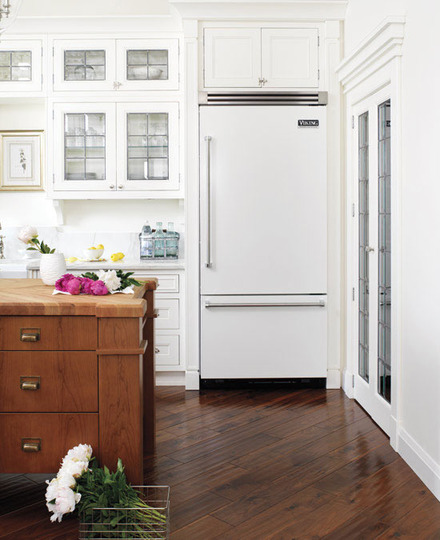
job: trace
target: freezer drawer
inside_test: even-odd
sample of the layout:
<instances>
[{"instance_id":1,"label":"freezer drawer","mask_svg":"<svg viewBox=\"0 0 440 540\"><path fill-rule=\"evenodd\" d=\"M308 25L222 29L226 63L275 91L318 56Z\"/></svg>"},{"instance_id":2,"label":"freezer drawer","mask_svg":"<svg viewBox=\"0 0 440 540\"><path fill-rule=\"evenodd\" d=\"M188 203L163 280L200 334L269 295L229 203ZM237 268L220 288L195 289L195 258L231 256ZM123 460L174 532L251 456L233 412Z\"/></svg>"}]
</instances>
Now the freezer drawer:
<instances>
[{"instance_id":1,"label":"freezer drawer","mask_svg":"<svg viewBox=\"0 0 440 540\"><path fill-rule=\"evenodd\" d=\"M327 362L326 358L327 334L326 295L278 295L274 296L201 296L201 379L315 378L323 378L327 376Z\"/></svg>"}]
</instances>

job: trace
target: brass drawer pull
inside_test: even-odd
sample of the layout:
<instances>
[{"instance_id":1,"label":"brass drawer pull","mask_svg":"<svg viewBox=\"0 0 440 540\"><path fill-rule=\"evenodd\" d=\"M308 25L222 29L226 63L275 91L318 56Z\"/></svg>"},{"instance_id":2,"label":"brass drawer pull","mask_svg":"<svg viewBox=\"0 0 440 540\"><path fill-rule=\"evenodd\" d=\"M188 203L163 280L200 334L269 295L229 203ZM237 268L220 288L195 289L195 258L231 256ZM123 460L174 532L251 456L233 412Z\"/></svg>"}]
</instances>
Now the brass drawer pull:
<instances>
[{"instance_id":1,"label":"brass drawer pull","mask_svg":"<svg viewBox=\"0 0 440 540\"><path fill-rule=\"evenodd\" d=\"M22 376L21 378L20 376L20 388L21 390L25 390L36 391L40 389L40 377L26 377Z\"/></svg>"},{"instance_id":2,"label":"brass drawer pull","mask_svg":"<svg viewBox=\"0 0 440 540\"><path fill-rule=\"evenodd\" d=\"M23 328L21 329L20 330L20 341L25 342L36 342L40 340L41 329L37 328Z\"/></svg>"},{"instance_id":3,"label":"brass drawer pull","mask_svg":"<svg viewBox=\"0 0 440 540\"><path fill-rule=\"evenodd\" d=\"M32 439L28 438L22 438L22 451L28 453L32 453L41 451L41 438Z\"/></svg>"},{"instance_id":4,"label":"brass drawer pull","mask_svg":"<svg viewBox=\"0 0 440 540\"><path fill-rule=\"evenodd\" d=\"M156 347L155 346L155 351L156 355L158 353L160 353L160 349Z\"/></svg>"}]
</instances>

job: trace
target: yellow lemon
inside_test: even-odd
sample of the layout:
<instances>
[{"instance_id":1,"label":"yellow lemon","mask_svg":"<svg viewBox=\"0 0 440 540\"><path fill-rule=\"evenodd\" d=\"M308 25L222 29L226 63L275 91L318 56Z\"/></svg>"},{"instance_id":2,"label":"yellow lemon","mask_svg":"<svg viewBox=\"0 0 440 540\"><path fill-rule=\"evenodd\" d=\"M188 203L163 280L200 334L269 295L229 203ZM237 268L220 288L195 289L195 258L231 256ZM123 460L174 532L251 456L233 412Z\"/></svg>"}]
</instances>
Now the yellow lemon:
<instances>
[{"instance_id":1,"label":"yellow lemon","mask_svg":"<svg viewBox=\"0 0 440 540\"><path fill-rule=\"evenodd\" d=\"M100 244L99 244L96 249L104 249L104 245Z\"/></svg>"},{"instance_id":2,"label":"yellow lemon","mask_svg":"<svg viewBox=\"0 0 440 540\"><path fill-rule=\"evenodd\" d=\"M76 257L69 257L68 259L67 257L67 262L72 263L76 262L79 259Z\"/></svg>"},{"instance_id":3,"label":"yellow lemon","mask_svg":"<svg viewBox=\"0 0 440 540\"><path fill-rule=\"evenodd\" d=\"M90 250L95 250L98 248L92 246L92 247L87 248Z\"/></svg>"}]
</instances>

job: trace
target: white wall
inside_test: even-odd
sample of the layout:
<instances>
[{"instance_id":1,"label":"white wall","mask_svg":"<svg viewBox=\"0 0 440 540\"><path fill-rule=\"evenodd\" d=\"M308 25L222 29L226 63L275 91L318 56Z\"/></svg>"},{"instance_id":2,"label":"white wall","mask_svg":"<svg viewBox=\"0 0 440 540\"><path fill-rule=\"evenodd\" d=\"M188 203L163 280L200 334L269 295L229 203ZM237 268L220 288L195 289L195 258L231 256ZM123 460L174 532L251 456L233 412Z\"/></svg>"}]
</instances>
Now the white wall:
<instances>
[{"instance_id":1,"label":"white wall","mask_svg":"<svg viewBox=\"0 0 440 540\"><path fill-rule=\"evenodd\" d=\"M402 65L402 215L402 291L393 290L393 295L401 294L402 303L402 343L400 404L400 426L412 440L413 445L437 473L440 469L440 286L440 175L439 158L440 138L439 134L440 108L437 94L440 86L439 52L440 48L440 33L438 29L440 10L438 3L426 0L350 0L345 27L345 49L347 54L387 16L406 15L406 21Z\"/></svg>"},{"instance_id":2,"label":"white wall","mask_svg":"<svg viewBox=\"0 0 440 540\"><path fill-rule=\"evenodd\" d=\"M120 15L124 16L135 15L152 15L165 14L169 13L169 7L168 0L64 0L23 0L22 6L20 12L20 16L52 17L61 16L108 16Z\"/></svg>"}]
</instances>

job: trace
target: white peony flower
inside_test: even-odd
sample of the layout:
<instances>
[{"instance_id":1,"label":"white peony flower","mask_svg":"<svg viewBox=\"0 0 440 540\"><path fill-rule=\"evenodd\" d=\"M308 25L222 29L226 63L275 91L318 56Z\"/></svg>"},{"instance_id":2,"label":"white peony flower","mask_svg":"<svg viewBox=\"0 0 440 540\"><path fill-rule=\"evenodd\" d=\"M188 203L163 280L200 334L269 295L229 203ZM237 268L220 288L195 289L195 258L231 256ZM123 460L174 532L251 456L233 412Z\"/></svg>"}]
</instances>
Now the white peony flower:
<instances>
[{"instance_id":1,"label":"white peony flower","mask_svg":"<svg viewBox=\"0 0 440 540\"><path fill-rule=\"evenodd\" d=\"M51 521L61 521L64 514L70 513L75 510L76 503L80 501L81 495L76 493L71 489L67 487L58 487L56 499L54 504L47 505L49 510L53 512L53 516L50 517Z\"/></svg>"},{"instance_id":2,"label":"white peony flower","mask_svg":"<svg viewBox=\"0 0 440 540\"><path fill-rule=\"evenodd\" d=\"M111 292L116 290L121 286L121 281L119 277L117 277L115 270L103 271L105 270L100 270L98 274L98 279L103 281L110 293Z\"/></svg>"},{"instance_id":3,"label":"white peony flower","mask_svg":"<svg viewBox=\"0 0 440 540\"><path fill-rule=\"evenodd\" d=\"M86 444L80 444L69 450L63 461L67 459L70 459L78 461L88 461L91 459L93 451L91 446Z\"/></svg>"},{"instance_id":4,"label":"white peony flower","mask_svg":"<svg viewBox=\"0 0 440 540\"><path fill-rule=\"evenodd\" d=\"M59 475L66 475L71 476L74 478L79 478L82 474L88 470L88 461L78 461L75 459L70 459L66 457L62 461L62 466L58 474Z\"/></svg>"},{"instance_id":5,"label":"white peony flower","mask_svg":"<svg viewBox=\"0 0 440 540\"><path fill-rule=\"evenodd\" d=\"M24 243L26 244L30 243L32 239L37 237L38 236L38 232L36 228L29 225L27 225L21 229L18 235L18 239Z\"/></svg>"}]
</instances>

